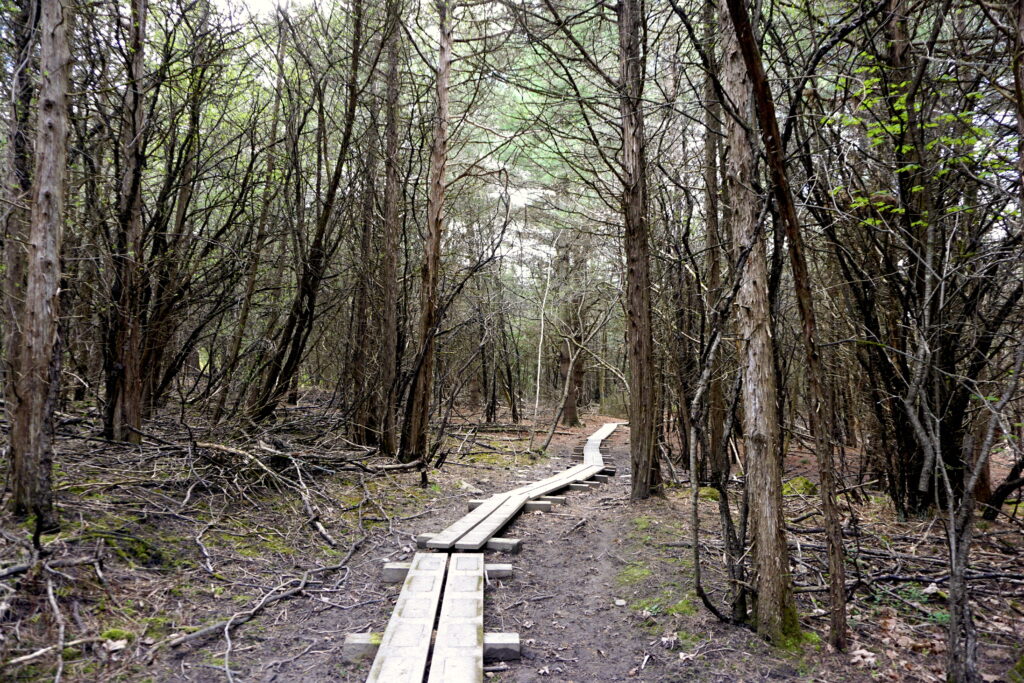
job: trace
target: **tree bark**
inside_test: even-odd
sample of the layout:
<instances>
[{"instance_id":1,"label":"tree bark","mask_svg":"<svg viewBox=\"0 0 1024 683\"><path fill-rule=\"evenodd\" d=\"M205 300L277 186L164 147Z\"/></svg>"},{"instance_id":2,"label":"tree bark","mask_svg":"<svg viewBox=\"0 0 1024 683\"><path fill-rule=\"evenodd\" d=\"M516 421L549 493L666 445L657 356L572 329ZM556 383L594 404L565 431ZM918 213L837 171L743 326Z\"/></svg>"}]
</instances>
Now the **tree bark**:
<instances>
[{"instance_id":1,"label":"tree bark","mask_svg":"<svg viewBox=\"0 0 1024 683\"><path fill-rule=\"evenodd\" d=\"M4 362L4 394L6 409L9 415L19 399L14 387L21 370L16 366L17 350L24 347L24 331L19 321L23 320L26 301L25 291L28 263L27 246L30 232L30 205L32 188L32 143L30 137L30 126L33 98L33 38L37 26L39 4L31 0L20 0L18 13L10 12L6 22L12 37L11 63L17 66L11 75L10 94L11 106L6 153L7 157L4 198L1 203L4 255L4 318L2 322L4 330L4 344L7 350ZM9 455L12 460L17 458L16 447L11 446Z\"/></svg>"},{"instance_id":2,"label":"tree bark","mask_svg":"<svg viewBox=\"0 0 1024 683\"><path fill-rule=\"evenodd\" d=\"M749 77L752 81L757 114L768 161L777 208L786 232L798 307L802 322L802 336L811 404L808 409L811 430L814 436L828 549L831 611L830 643L838 650L846 649L845 574L841 526L835 498L835 485L829 422L832 413L822 383L823 372L816 342L816 319L802 237L785 165L783 144L777 121L773 99L746 9L742 0L726 0Z\"/></svg>"},{"instance_id":3,"label":"tree bark","mask_svg":"<svg viewBox=\"0 0 1024 683\"><path fill-rule=\"evenodd\" d=\"M750 84L731 19L723 14L721 80L737 115L726 119L726 181L724 194L730 201L728 216L736 249L749 250L737 300L737 320L742 347L743 397L743 428L746 451L747 487L750 503L757 632L772 642L781 643L795 635L799 628L792 588L782 514L781 465L778 455L779 446L777 392L769 314L766 252L758 221L759 198L752 187L755 177L753 146L741 117L747 119L751 104Z\"/></svg>"},{"instance_id":4,"label":"tree bark","mask_svg":"<svg viewBox=\"0 0 1024 683\"><path fill-rule=\"evenodd\" d=\"M398 350L397 346L399 283L397 274L400 226L399 111L400 77L399 73L401 5L400 0L386 0L386 42L387 68L385 102L385 179L383 217L383 247L381 275L383 284L383 308L381 338L382 345L381 372L380 380L382 408L381 450L386 454L393 455L396 450L396 413L398 365Z\"/></svg>"},{"instance_id":5,"label":"tree bark","mask_svg":"<svg viewBox=\"0 0 1024 683\"><path fill-rule=\"evenodd\" d=\"M68 127L67 87L70 57L66 32L70 18L59 0L40 0L40 84L33 179L25 293L26 297L21 319L16 322L23 334L23 345L8 352L14 356L15 375L10 379L16 403L8 408L11 428L9 436L11 461L10 480L13 495L10 504L14 515L35 514L37 531L55 530L58 525L52 497L53 414L59 391L60 355L58 330L59 318L60 255L62 238Z\"/></svg>"},{"instance_id":6,"label":"tree bark","mask_svg":"<svg viewBox=\"0 0 1024 683\"><path fill-rule=\"evenodd\" d=\"M405 419L403 425L399 458L401 462L409 462L426 457L428 453L428 432L433 390L434 336L437 320L437 290L439 275L441 238L445 219L444 211L449 105L449 86L452 55L452 32L448 17L449 6L447 0L438 0L436 4L439 18L440 45L436 73L436 110L430 160L426 232L423 263L421 269L420 305L418 328L420 343L420 349L414 369Z\"/></svg>"},{"instance_id":7,"label":"tree bark","mask_svg":"<svg viewBox=\"0 0 1024 683\"><path fill-rule=\"evenodd\" d=\"M124 98L124 117L121 136L123 172L117 212L118 225L113 260L112 309L108 315L105 345L106 406L103 435L111 439L139 442L142 412L142 379L141 356L142 350L141 291L144 277L142 265L143 234L142 215L142 173L145 161L144 131L146 124L146 111L144 99L144 51L149 0L132 0L129 36L128 82Z\"/></svg>"},{"instance_id":8,"label":"tree bark","mask_svg":"<svg viewBox=\"0 0 1024 683\"><path fill-rule=\"evenodd\" d=\"M662 481L655 450L656 403L655 398L649 269L647 168L642 94L644 71L640 42L640 28L643 20L640 0L622 0L617 7L620 56L619 96L622 142L622 208L624 219L624 248L626 256L626 292L627 338L630 373L630 433L632 482L631 497L634 501L660 493Z\"/></svg>"}]
</instances>

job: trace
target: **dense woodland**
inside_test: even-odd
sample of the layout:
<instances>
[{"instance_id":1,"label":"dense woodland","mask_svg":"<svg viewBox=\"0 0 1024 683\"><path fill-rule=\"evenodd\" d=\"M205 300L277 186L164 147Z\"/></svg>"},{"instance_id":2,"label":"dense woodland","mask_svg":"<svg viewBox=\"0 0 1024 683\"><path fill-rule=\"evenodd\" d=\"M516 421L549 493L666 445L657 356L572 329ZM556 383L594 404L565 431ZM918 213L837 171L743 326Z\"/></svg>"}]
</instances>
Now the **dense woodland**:
<instances>
[{"instance_id":1,"label":"dense woodland","mask_svg":"<svg viewBox=\"0 0 1024 683\"><path fill-rule=\"evenodd\" d=\"M282 497L297 533L333 552L298 583L267 593L246 616L211 630L224 637L278 603L304 598L311 575L343 572L374 534L364 520L418 513L389 497L389 486L436 487L488 430L524 430L514 462L543 462L564 432L599 414L629 420L630 506L665 497L679 501L677 548L701 611L732 629L750 629L776 648L801 648L810 593L830 652L863 652L847 619L854 604L879 590L932 589L909 602L942 612L943 651L932 651L948 681L1024 680L1018 645L1024 630L1021 492L1024 485L1024 243L1024 3L1013 0L696 0L589 2L574 0L340 0L267 9L193 0L4 0L0 30L4 122L2 195L4 512L0 546L0 675L28 679L151 676L185 640L180 624L119 639L95 596L109 590L102 571L144 575L145 524L195 524L182 537L206 582L221 575L203 538L231 510L265 511ZM899 559L891 570L867 578L859 528L869 504L896 525L917 524L935 537L926 573ZM792 553L793 525L810 518L818 538L814 589ZM232 666L221 660L191 675L233 681ZM794 480L810 512L792 519ZM807 464L798 482L787 463Z\"/></svg>"}]
</instances>

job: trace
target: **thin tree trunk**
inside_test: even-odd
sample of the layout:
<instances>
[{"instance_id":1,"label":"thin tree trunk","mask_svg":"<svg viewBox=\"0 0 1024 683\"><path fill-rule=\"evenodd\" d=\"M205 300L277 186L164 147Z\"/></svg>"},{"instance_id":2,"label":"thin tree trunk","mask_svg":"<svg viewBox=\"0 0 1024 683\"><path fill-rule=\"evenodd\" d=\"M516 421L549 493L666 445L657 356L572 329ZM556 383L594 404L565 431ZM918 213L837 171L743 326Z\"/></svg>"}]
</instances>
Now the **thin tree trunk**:
<instances>
[{"instance_id":1,"label":"thin tree trunk","mask_svg":"<svg viewBox=\"0 0 1024 683\"><path fill-rule=\"evenodd\" d=\"M142 172L144 164L144 134L146 115L143 90L145 73L144 50L149 0L132 0L129 43L128 83L124 99L124 118L121 137L123 164L123 174L118 206L118 227L113 259L114 280L111 295L113 309L108 318L105 347L106 405L104 434L107 438L139 442L142 411L142 388L141 355L142 351L141 292L143 283L142 254L143 243L142 208Z\"/></svg>"},{"instance_id":2,"label":"thin tree trunk","mask_svg":"<svg viewBox=\"0 0 1024 683\"><path fill-rule=\"evenodd\" d=\"M355 0L351 8L353 38L347 86L347 94L341 138L335 160L326 188L326 193L317 213L314 233L299 268L297 290L271 359L265 366L260 389L254 393L249 409L251 418L258 422L269 418L297 375L316 316L317 301L329 261L336 246L333 228L334 211L352 140L359 94L358 79L362 58L364 18L364 5L362 0ZM322 138L317 144L325 147L327 131L323 109L324 103L320 100L318 135ZM305 227L300 216L298 223L301 230Z\"/></svg>"},{"instance_id":3,"label":"thin tree trunk","mask_svg":"<svg viewBox=\"0 0 1024 683\"><path fill-rule=\"evenodd\" d=\"M7 350L14 357L13 394L19 398L13 406L8 406L10 425L9 439L11 464L9 482L12 490L11 509L16 516L35 514L37 532L55 530L58 525L52 497L53 414L59 392L60 352L58 331L59 317L60 255L62 238L68 125L67 88L70 57L66 33L70 17L59 0L40 0L40 84L25 289L25 304L15 324L22 329L23 345Z\"/></svg>"},{"instance_id":4,"label":"thin tree trunk","mask_svg":"<svg viewBox=\"0 0 1024 683\"><path fill-rule=\"evenodd\" d=\"M420 350L413 374L406 416L403 426L399 459L403 462L411 462L428 456L428 431L432 400L434 357L434 335L437 322L437 290L439 274L441 237L444 226L445 174L446 167L449 106L449 85L452 54L452 32L449 21L447 0L438 0L436 5L439 18L440 43L436 76L436 89L437 105L430 160L425 251L421 274L419 326Z\"/></svg>"},{"instance_id":5,"label":"thin tree trunk","mask_svg":"<svg viewBox=\"0 0 1024 683\"><path fill-rule=\"evenodd\" d=\"M272 107L266 174L260 213L257 219L256 235L246 268L245 285L238 317L229 342L223 369L224 382L219 395L212 419L215 424L221 420L232 381L232 376L237 366L245 330L247 326L258 275L262 252L267 239L267 225L271 202L277 193L274 184L276 168L276 157L273 147L276 141L279 122L280 98L275 98ZM278 54L277 92L281 90L283 82L283 58ZM279 25L279 53L284 44L280 36L282 30ZM246 388L242 387L239 392L245 393Z\"/></svg>"},{"instance_id":6,"label":"thin tree trunk","mask_svg":"<svg viewBox=\"0 0 1024 683\"><path fill-rule=\"evenodd\" d=\"M630 372L630 433L632 481L631 498L635 500L644 499L661 490L661 478L655 446L656 403L655 398L651 317L646 170L646 155L642 93L644 68L640 45L640 28L643 21L640 0L621 0L618 6L618 25L620 56L619 99L622 141L622 206L625 226L627 337Z\"/></svg>"},{"instance_id":7,"label":"thin tree trunk","mask_svg":"<svg viewBox=\"0 0 1024 683\"><path fill-rule=\"evenodd\" d=\"M383 220L383 252L382 268L383 294L381 379L382 423L381 448L385 454L393 455L396 450L396 413L398 365L398 349L395 341L398 335L398 309L399 285L397 273L400 229L399 220L400 198L399 139L399 109L400 75L399 71L401 4L400 0L386 0L386 41L387 67L385 105L385 178Z\"/></svg>"},{"instance_id":8,"label":"thin tree trunk","mask_svg":"<svg viewBox=\"0 0 1024 683\"><path fill-rule=\"evenodd\" d=\"M711 60L710 72L706 74L703 88L705 103L704 113L705 127L704 165L706 238L707 280L707 310L711 309L721 293L721 257L720 250L718 162L721 108L713 84L713 78L717 77L714 38L716 34L715 7L714 2L706 2L703 18L708 44L704 47ZM708 417L709 453L707 457L713 475L717 481L728 480L729 462L723 442L723 427L725 420L725 411L720 354L715 354L715 362L708 385Z\"/></svg>"},{"instance_id":9,"label":"thin tree trunk","mask_svg":"<svg viewBox=\"0 0 1024 683\"><path fill-rule=\"evenodd\" d=\"M752 188L754 177L753 148L743 121L731 116L726 121L726 179L725 196L729 198L729 217L737 250L749 249L738 295L737 316L740 339L744 341L741 355L743 376L743 430L746 449L747 485L750 500L757 631L771 641L779 644L796 634L799 627L793 595L782 513L781 466L778 456L779 434L776 379L773 361L773 342L770 330L766 253L758 222L759 198ZM750 85L740 51L740 45L728 16L723 15L721 77L724 88L738 116L746 118L751 102Z\"/></svg>"},{"instance_id":10,"label":"thin tree trunk","mask_svg":"<svg viewBox=\"0 0 1024 683\"><path fill-rule=\"evenodd\" d=\"M353 322L350 345L352 350L349 365L351 376L350 393L357 402L351 425L352 439L357 443L369 445L375 438L376 427L372 401L370 397L369 370L366 366L368 358L366 340L370 330L369 313L372 281L375 270L372 250L375 216L376 187L375 176L377 172L378 141L375 135L371 134L364 137L368 146L360 221L360 232L357 282L353 306ZM377 107L372 105L370 115L370 126L375 130L377 123Z\"/></svg>"}]
</instances>

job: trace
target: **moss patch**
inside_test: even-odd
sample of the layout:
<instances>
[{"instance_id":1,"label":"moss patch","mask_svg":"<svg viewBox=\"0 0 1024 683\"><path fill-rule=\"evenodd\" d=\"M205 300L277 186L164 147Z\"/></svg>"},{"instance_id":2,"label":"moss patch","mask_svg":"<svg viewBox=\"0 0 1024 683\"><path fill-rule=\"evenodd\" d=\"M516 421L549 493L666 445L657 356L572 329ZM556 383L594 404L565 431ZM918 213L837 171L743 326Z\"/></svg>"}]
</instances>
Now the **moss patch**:
<instances>
[{"instance_id":1,"label":"moss patch","mask_svg":"<svg viewBox=\"0 0 1024 683\"><path fill-rule=\"evenodd\" d=\"M1006 676L1007 680L1011 683L1024 683L1024 653L1020 657L1007 673Z\"/></svg>"},{"instance_id":2,"label":"moss patch","mask_svg":"<svg viewBox=\"0 0 1024 683\"><path fill-rule=\"evenodd\" d=\"M639 583L650 577L652 573L650 569L640 565L635 564L631 564L620 570L616 577L617 582L621 585L630 585Z\"/></svg>"},{"instance_id":3,"label":"moss patch","mask_svg":"<svg viewBox=\"0 0 1024 683\"><path fill-rule=\"evenodd\" d=\"M784 483L782 491L783 495L812 495L817 493L817 486L807 478L802 476L798 476Z\"/></svg>"},{"instance_id":4,"label":"moss patch","mask_svg":"<svg viewBox=\"0 0 1024 683\"><path fill-rule=\"evenodd\" d=\"M720 494L718 490L712 487L701 487L698 491L698 496L700 499L718 502L720 499Z\"/></svg>"},{"instance_id":5,"label":"moss patch","mask_svg":"<svg viewBox=\"0 0 1024 683\"><path fill-rule=\"evenodd\" d=\"M106 640L133 640L135 636L133 633L123 629L117 628L110 628L101 633L100 637Z\"/></svg>"}]
</instances>

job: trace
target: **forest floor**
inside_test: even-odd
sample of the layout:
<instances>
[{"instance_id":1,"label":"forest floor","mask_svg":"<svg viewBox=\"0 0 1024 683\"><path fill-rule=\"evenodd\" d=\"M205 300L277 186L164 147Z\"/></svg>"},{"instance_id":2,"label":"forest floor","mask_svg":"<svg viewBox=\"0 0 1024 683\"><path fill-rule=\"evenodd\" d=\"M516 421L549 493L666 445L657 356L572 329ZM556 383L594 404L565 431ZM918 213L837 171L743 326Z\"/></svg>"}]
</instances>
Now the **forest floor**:
<instances>
[{"instance_id":1,"label":"forest floor","mask_svg":"<svg viewBox=\"0 0 1024 683\"><path fill-rule=\"evenodd\" d=\"M97 440L86 421L64 420L56 474L63 529L40 539L41 553L33 553L29 530L0 518L0 679L41 680L60 672L65 681L364 681L368 665L343 662L340 648L346 633L383 630L400 587L380 582L381 564L411 558L417 533L439 530L465 513L467 502L564 470L572 450L607 419L589 415L583 428L560 429L544 457L527 456L530 432L503 426L490 430L456 425L443 469L431 471L424 489L418 472L379 469L388 463L337 438L323 412L295 409L268 434L257 436L212 432L190 445L190 430L179 420L150 423L141 447ZM513 563L514 576L486 588L485 629L520 633L524 659L490 667L489 681L944 680L945 628L943 525L937 520L898 522L882 496L843 501L850 566L848 580L859 582L849 609L852 633L850 653L834 653L827 647L823 584L824 551L817 500L794 479L785 500L805 642L788 649L772 648L744 628L721 624L702 606L694 591L688 487L670 484L664 497L629 503L628 429L619 429L604 443L605 461L617 465L620 475L595 491L567 492L567 505L518 517L503 535L524 540L520 555L489 554L489 560ZM972 560L975 616L981 635L980 658L987 681L1006 680L1020 653L1024 621L1024 524L1008 519L981 524ZM700 502L703 581L713 600L724 605L726 585L718 529L718 505L707 491ZM805 466L798 454L786 466L790 476Z\"/></svg>"}]
</instances>

